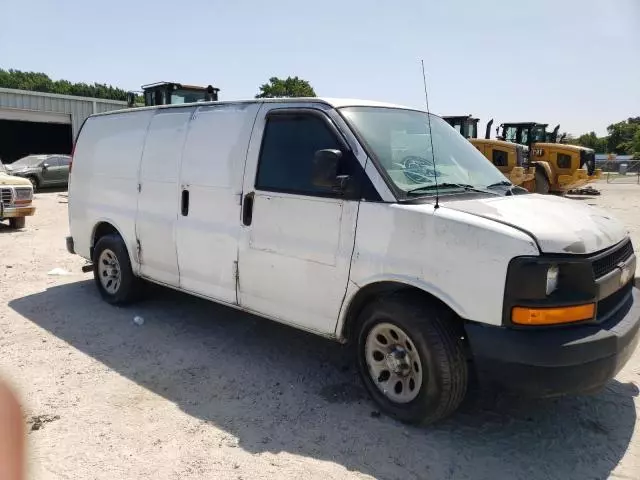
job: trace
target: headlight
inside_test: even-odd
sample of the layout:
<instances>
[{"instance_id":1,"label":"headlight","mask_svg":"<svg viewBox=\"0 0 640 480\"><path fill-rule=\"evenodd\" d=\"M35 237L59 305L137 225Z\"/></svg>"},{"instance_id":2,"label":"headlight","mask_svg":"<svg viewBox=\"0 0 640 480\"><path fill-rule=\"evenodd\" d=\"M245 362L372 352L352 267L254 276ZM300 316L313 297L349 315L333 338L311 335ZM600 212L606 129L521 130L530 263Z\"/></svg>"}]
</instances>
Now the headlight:
<instances>
[{"instance_id":1,"label":"headlight","mask_svg":"<svg viewBox=\"0 0 640 480\"><path fill-rule=\"evenodd\" d=\"M503 307L503 321L505 325L547 325L586 320L593 317L598 290L593 274L591 262L587 259L568 256L561 258L557 255L548 257L542 256L530 256L516 257L510 261L506 280ZM582 310L575 307L584 306Z\"/></svg>"},{"instance_id":2,"label":"headlight","mask_svg":"<svg viewBox=\"0 0 640 480\"><path fill-rule=\"evenodd\" d=\"M558 287L558 283L559 269L557 265L550 265L547 271L546 278L546 295L549 295L555 291Z\"/></svg>"},{"instance_id":3,"label":"headlight","mask_svg":"<svg viewBox=\"0 0 640 480\"><path fill-rule=\"evenodd\" d=\"M27 201L32 199L33 191L31 188L16 188L15 191L15 200L18 201Z\"/></svg>"}]
</instances>

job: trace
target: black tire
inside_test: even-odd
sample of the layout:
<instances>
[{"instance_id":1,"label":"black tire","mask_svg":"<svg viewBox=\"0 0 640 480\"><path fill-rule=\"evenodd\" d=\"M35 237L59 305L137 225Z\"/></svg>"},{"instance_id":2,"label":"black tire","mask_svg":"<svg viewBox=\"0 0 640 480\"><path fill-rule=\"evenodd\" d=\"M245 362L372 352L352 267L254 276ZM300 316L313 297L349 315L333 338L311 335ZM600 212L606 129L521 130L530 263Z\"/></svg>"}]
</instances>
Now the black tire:
<instances>
[{"instance_id":1,"label":"black tire","mask_svg":"<svg viewBox=\"0 0 640 480\"><path fill-rule=\"evenodd\" d=\"M359 326L356 345L358 369L368 392L385 413L403 422L429 424L445 418L456 410L465 397L469 375L463 340L463 332L454 315L444 308L411 294L395 294L379 299L366 306L359 318ZM374 382L366 358L366 343L369 332L377 325L383 323L395 325L406 333L417 350L424 375L417 396L407 403L394 402L385 395Z\"/></svg>"},{"instance_id":2,"label":"black tire","mask_svg":"<svg viewBox=\"0 0 640 480\"><path fill-rule=\"evenodd\" d=\"M98 240L94 248L93 259L93 263L94 279L97 287L103 299L107 302L113 305L126 305L138 299L141 291L140 281L133 273L127 249L121 237L116 234L110 234L102 237ZM120 279L119 286L115 292L111 293L107 291L100 280L99 265L99 260L101 255L105 250L109 250L114 253L119 265L120 275Z\"/></svg>"},{"instance_id":3,"label":"black tire","mask_svg":"<svg viewBox=\"0 0 640 480\"><path fill-rule=\"evenodd\" d=\"M550 185L545 173L541 170L537 170L535 176L535 192L541 194L548 194L550 189Z\"/></svg>"},{"instance_id":4,"label":"black tire","mask_svg":"<svg viewBox=\"0 0 640 480\"><path fill-rule=\"evenodd\" d=\"M38 177L30 176L26 178L31 182L34 192L35 193L38 189L39 191L39 182L37 178Z\"/></svg>"},{"instance_id":5,"label":"black tire","mask_svg":"<svg viewBox=\"0 0 640 480\"><path fill-rule=\"evenodd\" d=\"M21 229L25 228L26 222L26 218L24 217L15 217L9 219L9 223L11 228L14 229Z\"/></svg>"}]
</instances>

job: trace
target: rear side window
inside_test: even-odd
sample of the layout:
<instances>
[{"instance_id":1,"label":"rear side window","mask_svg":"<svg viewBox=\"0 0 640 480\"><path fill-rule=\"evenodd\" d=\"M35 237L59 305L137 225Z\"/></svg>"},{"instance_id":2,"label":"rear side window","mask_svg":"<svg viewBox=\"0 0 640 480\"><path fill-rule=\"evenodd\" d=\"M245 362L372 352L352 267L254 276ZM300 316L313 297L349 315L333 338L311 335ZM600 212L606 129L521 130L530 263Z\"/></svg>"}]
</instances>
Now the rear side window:
<instances>
[{"instance_id":1,"label":"rear side window","mask_svg":"<svg viewBox=\"0 0 640 480\"><path fill-rule=\"evenodd\" d=\"M60 162L60 166L69 166L70 162L70 158L68 157L59 157Z\"/></svg>"},{"instance_id":2,"label":"rear side window","mask_svg":"<svg viewBox=\"0 0 640 480\"><path fill-rule=\"evenodd\" d=\"M571 167L571 156L566 154L561 153L557 153L557 162L558 168L566 169L570 169Z\"/></svg>"},{"instance_id":3,"label":"rear side window","mask_svg":"<svg viewBox=\"0 0 640 480\"><path fill-rule=\"evenodd\" d=\"M492 161L496 167L504 167L508 166L508 152L502 150L496 149L494 149L492 155Z\"/></svg>"},{"instance_id":4,"label":"rear side window","mask_svg":"<svg viewBox=\"0 0 640 480\"><path fill-rule=\"evenodd\" d=\"M337 149L343 151L340 167L339 175L350 175L351 179L345 194L349 199L362 194L363 198L374 200L380 200L357 160L338 140L334 132L318 114L274 114L268 118L264 133L255 185L258 190L271 191L317 196L339 196L329 187L321 187L312 184L312 169L315 152L324 149ZM362 185L362 192L358 191Z\"/></svg>"}]
</instances>

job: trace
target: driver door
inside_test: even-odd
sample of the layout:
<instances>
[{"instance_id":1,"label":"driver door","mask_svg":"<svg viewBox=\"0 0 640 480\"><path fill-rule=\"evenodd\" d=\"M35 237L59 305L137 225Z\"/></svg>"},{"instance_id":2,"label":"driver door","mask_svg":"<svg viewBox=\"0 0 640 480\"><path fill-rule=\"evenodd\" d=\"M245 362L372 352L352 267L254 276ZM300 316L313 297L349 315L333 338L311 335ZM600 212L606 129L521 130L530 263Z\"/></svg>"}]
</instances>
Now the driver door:
<instances>
[{"instance_id":1,"label":"driver door","mask_svg":"<svg viewBox=\"0 0 640 480\"><path fill-rule=\"evenodd\" d=\"M283 322L325 335L333 333L347 285L355 235L359 198L358 194L362 168L340 137L340 133L326 114L316 109L284 108L275 104L265 104L259 114L253 131L245 170L238 289L240 305L250 310L257 311ZM313 184L312 173L315 152L324 149L340 150L343 154L337 174L348 173L351 190L339 192L329 187L319 187Z\"/></svg>"}]
</instances>

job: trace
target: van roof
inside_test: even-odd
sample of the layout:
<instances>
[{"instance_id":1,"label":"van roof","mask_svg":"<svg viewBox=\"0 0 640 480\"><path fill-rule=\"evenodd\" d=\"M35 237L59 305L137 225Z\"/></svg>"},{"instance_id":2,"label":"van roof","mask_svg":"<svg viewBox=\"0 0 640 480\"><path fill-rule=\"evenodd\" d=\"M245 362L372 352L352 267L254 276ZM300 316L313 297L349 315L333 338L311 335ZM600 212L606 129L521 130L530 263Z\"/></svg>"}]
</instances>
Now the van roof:
<instances>
[{"instance_id":1,"label":"van roof","mask_svg":"<svg viewBox=\"0 0 640 480\"><path fill-rule=\"evenodd\" d=\"M187 108L195 105L199 106L225 104L254 103L321 103L336 108L351 106L370 106L407 109L408 110L423 111L423 110L415 108L383 102L357 99L314 97L295 97L293 98L267 98L240 100L216 101L178 104L131 108L115 110L95 114L90 116L102 116L120 113L152 109Z\"/></svg>"}]
</instances>

